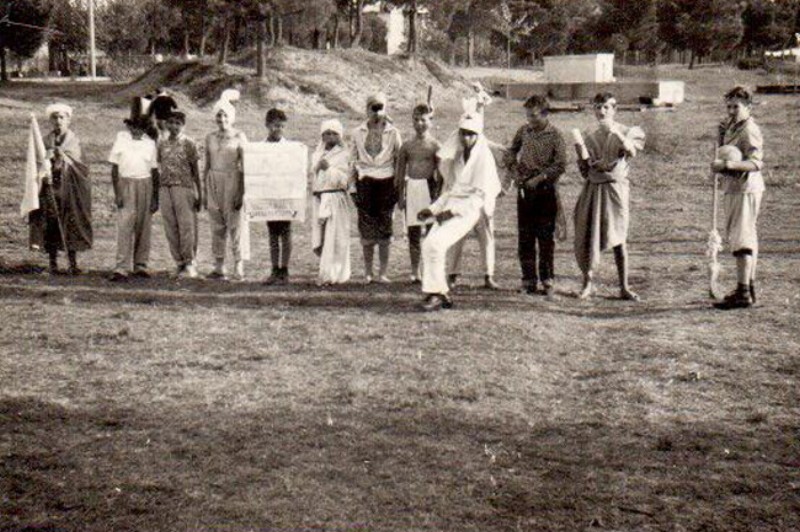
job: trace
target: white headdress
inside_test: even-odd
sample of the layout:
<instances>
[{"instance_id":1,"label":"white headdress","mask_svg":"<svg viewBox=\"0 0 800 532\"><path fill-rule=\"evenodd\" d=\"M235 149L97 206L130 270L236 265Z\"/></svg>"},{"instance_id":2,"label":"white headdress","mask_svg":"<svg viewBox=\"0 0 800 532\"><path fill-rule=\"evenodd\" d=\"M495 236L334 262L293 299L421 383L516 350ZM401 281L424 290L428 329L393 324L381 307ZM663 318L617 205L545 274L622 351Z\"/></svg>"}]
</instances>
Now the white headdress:
<instances>
[{"instance_id":1,"label":"white headdress","mask_svg":"<svg viewBox=\"0 0 800 532\"><path fill-rule=\"evenodd\" d=\"M336 132L341 137L343 134L343 127L341 123L338 119L328 119L330 120L323 121L320 128L320 133L322 134L328 131Z\"/></svg>"},{"instance_id":2,"label":"white headdress","mask_svg":"<svg viewBox=\"0 0 800 532\"><path fill-rule=\"evenodd\" d=\"M56 113L65 115L71 118L73 113L73 109L68 105L61 103L55 103L50 105L46 109L46 115L49 117Z\"/></svg>"},{"instance_id":3,"label":"white headdress","mask_svg":"<svg viewBox=\"0 0 800 532\"><path fill-rule=\"evenodd\" d=\"M484 125L484 119L482 109L483 106L477 98L462 99L462 106L464 111L459 121L459 129L469 130L479 134L483 133Z\"/></svg>"},{"instance_id":4,"label":"white headdress","mask_svg":"<svg viewBox=\"0 0 800 532\"><path fill-rule=\"evenodd\" d=\"M224 111L229 118L232 125L235 121L236 117L236 110L232 102L238 101L240 98L240 92L236 89L227 89L223 91L218 100L214 105L212 111L215 117L219 111Z\"/></svg>"}]
</instances>

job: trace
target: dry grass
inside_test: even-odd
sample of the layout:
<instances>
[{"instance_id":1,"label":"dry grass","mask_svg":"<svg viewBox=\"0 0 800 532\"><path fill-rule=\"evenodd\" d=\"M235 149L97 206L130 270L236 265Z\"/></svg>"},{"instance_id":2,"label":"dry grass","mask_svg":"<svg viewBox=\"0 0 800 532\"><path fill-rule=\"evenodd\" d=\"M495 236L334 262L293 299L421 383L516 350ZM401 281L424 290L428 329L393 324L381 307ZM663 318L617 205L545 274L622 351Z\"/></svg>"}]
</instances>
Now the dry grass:
<instances>
[{"instance_id":1,"label":"dry grass","mask_svg":"<svg viewBox=\"0 0 800 532\"><path fill-rule=\"evenodd\" d=\"M601 296L587 303L572 298L579 281L569 244L559 244L556 260L560 298L552 303L514 293L518 275L514 200L503 197L498 208L498 276L508 289L494 294L466 286L457 292L457 310L430 316L415 312L418 291L401 282L380 289L357 284L326 290L313 287L315 259L309 248L309 225L295 227L294 285L267 289L257 283L267 271L266 236L261 228L254 234L255 254L245 283L172 282L164 276L119 287L103 279L113 260L113 226L106 152L126 110L77 88L62 89L65 98L80 104L74 127L83 139L94 177L96 248L81 259L92 272L84 277L51 279L26 272L42 258L24 251L25 226L16 218L28 111L0 103L0 255L8 272L0 277L3 317L0 328L0 530L413 530L781 530L800 528L800 411L798 407L800 272L798 225L797 101L790 97L764 97L755 112L766 136L769 187L762 216L761 307L745 312L717 313L708 308L703 250L708 221L707 161L723 90L734 82L757 83L757 74L703 69L693 73L672 69L667 75L688 79L689 102L674 113L624 114L621 121L645 126L651 147L634 163L632 281L645 300L637 305L616 301L611 257L601 267ZM518 103L500 102L488 112L489 136L505 142L524 118ZM11 85L0 97L41 107L56 89ZM319 117L292 116L288 136L313 144ZM188 133L198 139L213 126L206 110L190 107ZM161 272L171 268L157 216L152 266ZM252 139L263 136L262 111L240 113L240 125ZM404 242L395 243L391 274L398 280L409 275ZM564 179L565 204L573 206L580 182L573 165ZM592 123L588 115L554 115L561 130ZM437 136L444 138L457 115L453 107L438 114ZM480 279L474 244L469 244L471 283ZM200 262L208 269L208 231L203 223ZM725 257L724 280L733 282L732 262ZM410 119L397 112L398 123L408 132Z\"/></svg>"}]
</instances>

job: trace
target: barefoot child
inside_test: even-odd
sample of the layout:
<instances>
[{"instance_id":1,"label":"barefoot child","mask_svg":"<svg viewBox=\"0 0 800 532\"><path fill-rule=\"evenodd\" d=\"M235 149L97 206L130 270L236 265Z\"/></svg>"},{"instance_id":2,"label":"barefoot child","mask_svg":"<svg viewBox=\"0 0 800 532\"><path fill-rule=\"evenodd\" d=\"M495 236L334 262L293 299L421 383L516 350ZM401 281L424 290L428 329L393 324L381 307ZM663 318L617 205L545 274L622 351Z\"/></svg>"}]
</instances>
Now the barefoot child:
<instances>
[{"instance_id":1,"label":"barefoot child","mask_svg":"<svg viewBox=\"0 0 800 532\"><path fill-rule=\"evenodd\" d=\"M320 259L318 281L320 285L347 283L351 274L350 249L350 203L348 191L352 173L350 151L342 142L343 127L338 120L332 119L321 123L321 141L313 154L311 159L313 199L312 249Z\"/></svg>"},{"instance_id":2,"label":"barefoot child","mask_svg":"<svg viewBox=\"0 0 800 532\"><path fill-rule=\"evenodd\" d=\"M716 159L712 164L712 171L723 173L725 190L723 202L726 219L726 232L737 266L737 288L715 307L720 309L748 308L757 302L754 283L758 253L757 222L761 201L765 186L761 170L763 166L763 139L760 129L751 116L752 98L750 92L741 87L736 87L725 95L728 119L720 125L719 146L735 146L742 153L742 160L738 162Z\"/></svg>"},{"instance_id":3,"label":"barefoot child","mask_svg":"<svg viewBox=\"0 0 800 532\"><path fill-rule=\"evenodd\" d=\"M134 276L146 278L150 276L147 270L151 244L151 236L152 214L158 210L158 185L159 179L155 141L145 134L150 122L145 117L135 117L124 120L129 130L118 135L112 148L108 160L112 164L111 177L117 210L117 249L115 269L110 278L113 282L126 280L131 269Z\"/></svg>"},{"instance_id":4,"label":"barefoot child","mask_svg":"<svg viewBox=\"0 0 800 532\"><path fill-rule=\"evenodd\" d=\"M270 255L272 268L271 275L265 280L263 284L287 284L289 276L288 267L292 251L292 234L291 221L281 220L267 221L269 236ZM286 141L282 134L288 118L284 111L273 107L266 113L265 124L268 131L266 142L271 143L282 143Z\"/></svg>"},{"instance_id":5,"label":"barefoot child","mask_svg":"<svg viewBox=\"0 0 800 532\"><path fill-rule=\"evenodd\" d=\"M594 293L593 272L599 262L601 251L613 249L619 280L621 299L639 301L639 296L631 290L628 284L628 262L626 245L629 222L629 160L644 148L645 133L639 128L625 126L615 121L617 102L612 93L600 93L593 100L595 116L598 121L598 129L583 135L589 159L578 158L579 169L585 181L575 207L575 253L578 264L583 274L583 287L578 297L585 299Z\"/></svg>"},{"instance_id":6,"label":"barefoot child","mask_svg":"<svg viewBox=\"0 0 800 532\"><path fill-rule=\"evenodd\" d=\"M158 158L160 169L160 184L159 195L163 224L171 254L177 265L176 276L184 274L192 279L198 276L195 262L197 243L197 215L203 202L199 171L199 155L195 142L184 134L185 114L179 111L174 111L165 119L165 132L158 144Z\"/></svg>"},{"instance_id":7,"label":"barefoot child","mask_svg":"<svg viewBox=\"0 0 800 532\"><path fill-rule=\"evenodd\" d=\"M420 221L416 218L420 211L428 207L436 198L441 185L441 179L437 171L438 159L436 155L441 145L430 133L433 116L433 109L424 103L414 108L412 116L415 133L415 138L405 144L400 148L395 178L400 208L404 210L408 230L409 250L411 266L411 280L415 283L420 282L421 276L420 268L421 240L431 227L433 220Z\"/></svg>"},{"instance_id":8,"label":"barefoot child","mask_svg":"<svg viewBox=\"0 0 800 532\"><path fill-rule=\"evenodd\" d=\"M523 290L530 294L537 293L537 282L541 281L546 296L552 297L554 293L554 259L556 220L558 206L556 185L566 166L565 145L560 133L552 126L547 118L549 103L545 97L534 94L524 104L529 123L519 128L506 156L506 162L517 182L518 242L518 252L522 273ZM537 276L537 244L539 255Z\"/></svg>"},{"instance_id":9,"label":"barefoot child","mask_svg":"<svg viewBox=\"0 0 800 532\"><path fill-rule=\"evenodd\" d=\"M208 134L205 140L206 156L203 197L206 201L211 229L212 245L212 252L215 262L213 271L207 277L211 279L226 279L225 265L226 243L230 238L234 265L234 279L242 280L244 275L242 240L243 214L242 210L244 194L243 148L247 141L246 135L233 127L236 119L236 110L232 102L239 99L239 91L235 89L226 89L212 109L218 131Z\"/></svg>"},{"instance_id":10,"label":"barefoot child","mask_svg":"<svg viewBox=\"0 0 800 532\"><path fill-rule=\"evenodd\" d=\"M394 179L398 153L403 141L398 130L386 114L387 98L382 92L369 97L366 102L367 120L353 131L353 156L356 181L356 192L355 196L358 213L358 226L363 252L365 275L365 280L369 285L373 280L374 250L378 246L379 260L378 283L389 283L388 270L392 232L393 213L397 200Z\"/></svg>"}]
</instances>

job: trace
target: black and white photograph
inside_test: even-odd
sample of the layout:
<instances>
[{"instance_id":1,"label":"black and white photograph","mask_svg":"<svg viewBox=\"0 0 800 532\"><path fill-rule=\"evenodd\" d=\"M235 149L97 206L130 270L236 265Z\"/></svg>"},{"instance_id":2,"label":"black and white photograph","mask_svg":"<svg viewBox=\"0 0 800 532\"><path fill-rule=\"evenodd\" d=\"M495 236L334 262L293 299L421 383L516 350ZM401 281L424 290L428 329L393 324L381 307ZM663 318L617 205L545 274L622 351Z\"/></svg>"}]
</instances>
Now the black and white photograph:
<instances>
[{"instance_id":1,"label":"black and white photograph","mask_svg":"<svg viewBox=\"0 0 800 532\"><path fill-rule=\"evenodd\" d=\"M538 531L783 532L800 529L800 0L1 0L0 5L0 532L449 532Z\"/></svg>"}]
</instances>

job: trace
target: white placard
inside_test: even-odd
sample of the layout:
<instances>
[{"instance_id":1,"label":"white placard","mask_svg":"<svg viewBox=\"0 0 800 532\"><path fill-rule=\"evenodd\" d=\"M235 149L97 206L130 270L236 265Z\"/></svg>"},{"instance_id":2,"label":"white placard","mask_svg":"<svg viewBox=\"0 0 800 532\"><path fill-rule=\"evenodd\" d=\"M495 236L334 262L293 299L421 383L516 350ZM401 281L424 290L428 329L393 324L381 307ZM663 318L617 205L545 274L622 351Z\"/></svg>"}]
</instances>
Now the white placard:
<instances>
[{"instance_id":1,"label":"white placard","mask_svg":"<svg viewBox=\"0 0 800 532\"><path fill-rule=\"evenodd\" d=\"M305 221L308 166L308 149L303 143L286 141L278 143L254 142L245 145L243 161L245 178L245 194L244 198L245 218L248 222L255 221Z\"/></svg>"}]
</instances>

